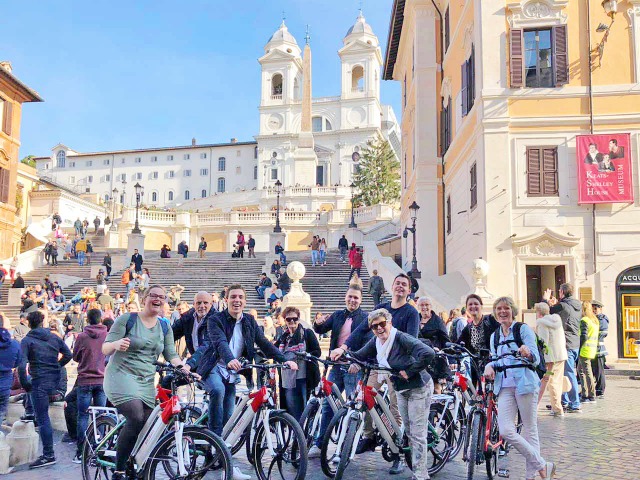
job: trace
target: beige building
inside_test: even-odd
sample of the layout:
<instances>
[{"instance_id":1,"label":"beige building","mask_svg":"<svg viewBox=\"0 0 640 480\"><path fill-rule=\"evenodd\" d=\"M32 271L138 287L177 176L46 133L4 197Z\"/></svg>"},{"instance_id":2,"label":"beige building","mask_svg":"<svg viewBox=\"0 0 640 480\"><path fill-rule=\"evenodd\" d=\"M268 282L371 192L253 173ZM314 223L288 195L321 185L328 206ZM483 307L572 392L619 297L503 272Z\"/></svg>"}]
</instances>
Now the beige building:
<instances>
[{"instance_id":1,"label":"beige building","mask_svg":"<svg viewBox=\"0 0 640 480\"><path fill-rule=\"evenodd\" d=\"M449 287L442 303L460 302L461 291L481 291L489 304L496 295L512 295L529 320L528 311L548 287L556 292L560 283L571 282L580 298L601 300L612 323L606 345L612 357L634 357L640 335L640 234L638 223L640 212L638 176L640 153L640 0L617 1L521 0L474 0L463 2L444 0L394 0L384 76L402 83L403 223L408 224L407 206L414 200L420 205L418 220L418 268L423 271L424 284L447 284L446 279L458 274L466 280L465 288ZM622 133L630 137L624 156L631 166L630 183L635 200L631 203L579 203L578 165L587 160L577 159L577 136L593 133L607 139ZM489 275L473 278L473 262L480 258L488 263ZM617 144L605 145L597 155L614 157ZM402 246L406 265L410 245Z\"/></svg>"}]
</instances>

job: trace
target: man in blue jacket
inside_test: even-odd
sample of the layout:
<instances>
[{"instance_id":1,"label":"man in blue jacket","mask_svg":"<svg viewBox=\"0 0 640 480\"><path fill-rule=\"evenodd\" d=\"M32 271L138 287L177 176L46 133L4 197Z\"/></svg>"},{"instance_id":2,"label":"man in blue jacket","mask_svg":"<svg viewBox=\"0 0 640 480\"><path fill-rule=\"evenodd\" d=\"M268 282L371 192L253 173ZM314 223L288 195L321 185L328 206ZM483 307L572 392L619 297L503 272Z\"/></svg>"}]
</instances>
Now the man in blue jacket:
<instances>
[{"instance_id":1,"label":"man in blue jacket","mask_svg":"<svg viewBox=\"0 0 640 480\"><path fill-rule=\"evenodd\" d=\"M362 325L367 323L367 313L360 308L362 300L362 289L358 283L354 283L349 286L345 296L345 309L335 311L332 315L314 320L313 329L320 334L331 332L330 349L332 351L344 346L349 336L355 335L351 341L354 350L361 348L373 335L369 329L357 329ZM333 366L329 373L328 380L334 383L341 392L346 391L347 398L351 396L355 390L361 375L355 364L348 368L340 366ZM309 450L308 454L310 458L319 457L320 449L324 434L333 416L329 402L323 401L321 423L319 434L315 444Z\"/></svg>"},{"instance_id":2,"label":"man in blue jacket","mask_svg":"<svg viewBox=\"0 0 640 480\"><path fill-rule=\"evenodd\" d=\"M13 378L13 369L17 367L21 361L20 343L16 340L11 338L11 334L7 327L10 327L10 321L5 317L0 314L0 425L2 425L6 417Z\"/></svg>"},{"instance_id":3,"label":"man in blue jacket","mask_svg":"<svg viewBox=\"0 0 640 480\"><path fill-rule=\"evenodd\" d=\"M40 310L28 314L27 318L31 330L21 342L21 349L22 359L18 369L21 384L26 391L30 393L39 427L40 438L43 444L43 455L29 465L30 469L48 466L56 463L53 446L53 431L49 415L49 396L56 393L64 366L72 359L72 353L62 339L54 334L47 328L43 327L45 316ZM28 363L30 376L26 376Z\"/></svg>"}]
</instances>

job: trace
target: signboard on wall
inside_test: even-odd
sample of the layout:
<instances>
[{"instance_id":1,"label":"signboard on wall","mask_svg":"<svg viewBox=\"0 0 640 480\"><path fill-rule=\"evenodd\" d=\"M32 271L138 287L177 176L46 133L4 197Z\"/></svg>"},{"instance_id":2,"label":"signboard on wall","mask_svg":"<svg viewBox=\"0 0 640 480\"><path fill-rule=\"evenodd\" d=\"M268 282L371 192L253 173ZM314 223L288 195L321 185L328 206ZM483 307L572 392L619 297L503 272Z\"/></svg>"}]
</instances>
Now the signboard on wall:
<instances>
[{"instance_id":1,"label":"signboard on wall","mask_svg":"<svg viewBox=\"0 0 640 480\"><path fill-rule=\"evenodd\" d=\"M634 199L632 185L630 134L618 134L580 135L576 136L576 145L578 172L578 204L623 203L633 203Z\"/></svg>"}]
</instances>

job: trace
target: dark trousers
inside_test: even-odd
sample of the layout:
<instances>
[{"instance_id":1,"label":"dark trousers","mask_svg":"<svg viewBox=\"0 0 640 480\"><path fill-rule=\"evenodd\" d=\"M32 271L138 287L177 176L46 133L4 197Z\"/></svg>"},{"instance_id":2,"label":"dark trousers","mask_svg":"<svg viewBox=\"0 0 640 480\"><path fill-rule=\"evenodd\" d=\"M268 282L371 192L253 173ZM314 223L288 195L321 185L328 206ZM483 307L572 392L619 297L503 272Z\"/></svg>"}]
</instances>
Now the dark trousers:
<instances>
[{"instance_id":1,"label":"dark trousers","mask_svg":"<svg viewBox=\"0 0 640 480\"><path fill-rule=\"evenodd\" d=\"M41 382L33 383L32 387L31 396L35 413L36 420L39 428L39 433L43 446L43 455L47 457L54 457L53 438L53 430L49 415L49 396L56 393L56 389L57 385L53 382L46 382Z\"/></svg>"},{"instance_id":2,"label":"dark trousers","mask_svg":"<svg viewBox=\"0 0 640 480\"><path fill-rule=\"evenodd\" d=\"M119 435L116 446L116 466L115 470L119 472L124 472L128 461L137 440L138 435L144 426L153 409L143 403L142 400L136 399L122 403L124 404L117 405L117 411L125 417L126 422Z\"/></svg>"},{"instance_id":3,"label":"dark trousers","mask_svg":"<svg viewBox=\"0 0 640 480\"><path fill-rule=\"evenodd\" d=\"M360 278L360 274L361 268L359 267L352 267L351 269L350 276L349 278L351 279L355 273L357 274L358 278Z\"/></svg>"},{"instance_id":4,"label":"dark trousers","mask_svg":"<svg viewBox=\"0 0 640 480\"><path fill-rule=\"evenodd\" d=\"M238 256L241 258L243 258L244 252L244 246L239 246L238 249Z\"/></svg>"},{"instance_id":5,"label":"dark trousers","mask_svg":"<svg viewBox=\"0 0 640 480\"><path fill-rule=\"evenodd\" d=\"M71 439L76 440L77 428L78 413L77 402L77 396L78 388L74 387L67 395L65 398L65 403L64 412L67 429L68 434Z\"/></svg>"},{"instance_id":6,"label":"dark trousers","mask_svg":"<svg viewBox=\"0 0 640 480\"><path fill-rule=\"evenodd\" d=\"M109 265L108 265L104 268L106 268L107 277L110 277L111 275L112 267Z\"/></svg>"},{"instance_id":7,"label":"dark trousers","mask_svg":"<svg viewBox=\"0 0 640 480\"><path fill-rule=\"evenodd\" d=\"M286 402L286 406L287 412L293 416L298 421L299 421L307 401L306 388L306 378L296 380L296 386L293 388L283 388Z\"/></svg>"},{"instance_id":8,"label":"dark trousers","mask_svg":"<svg viewBox=\"0 0 640 480\"><path fill-rule=\"evenodd\" d=\"M381 301L382 292L373 291L371 294L373 298L374 306L380 305Z\"/></svg>"},{"instance_id":9,"label":"dark trousers","mask_svg":"<svg viewBox=\"0 0 640 480\"><path fill-rule=\"evenodd\" d=\"M592 369L596 382L596 396L604 395L606 387L605 366L606 357L602 356L598 356L591 361Z\"/></svg>"},{"instance_id":10,"label":"dark trousers","mask_svg":"<svg viewBox=\"0 0 640 480\"><path fill-rule=\"evenodd\" d=\"M93 406L106 406L106 395L103 389L102 385L82 385L77 387L77 447L79 452L85 439L85 433L88 427L89 415L89 408L93 403Z\"/></svg>"}]
</instances>

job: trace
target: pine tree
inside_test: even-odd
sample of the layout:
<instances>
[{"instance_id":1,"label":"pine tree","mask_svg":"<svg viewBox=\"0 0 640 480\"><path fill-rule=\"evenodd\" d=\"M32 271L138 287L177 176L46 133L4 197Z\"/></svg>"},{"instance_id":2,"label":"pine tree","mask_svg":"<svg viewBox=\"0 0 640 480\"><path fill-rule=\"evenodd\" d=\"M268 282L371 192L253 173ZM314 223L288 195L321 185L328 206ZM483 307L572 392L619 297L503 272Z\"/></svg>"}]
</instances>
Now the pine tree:
<instances>
[{"instance_id":1,"label":"pine tree","mask_svg":"<svg viewBox=\"0 0 640 480\"><path fill-rule=\"evenodd\" d=\"M400 181L400 163L396 158L391 145L379 135L378 139L367 141L367 147L363 149L359 166L354 175L354 187L358 192L353 198L354 206L369 206L379 204L393 204L400 199L401 186Z\"/></svg>"}]
</instances>

